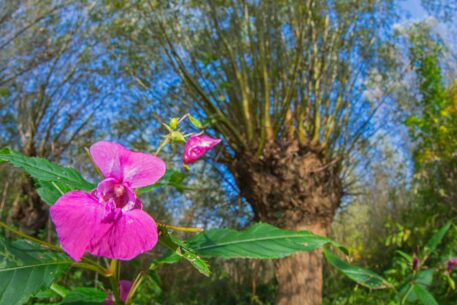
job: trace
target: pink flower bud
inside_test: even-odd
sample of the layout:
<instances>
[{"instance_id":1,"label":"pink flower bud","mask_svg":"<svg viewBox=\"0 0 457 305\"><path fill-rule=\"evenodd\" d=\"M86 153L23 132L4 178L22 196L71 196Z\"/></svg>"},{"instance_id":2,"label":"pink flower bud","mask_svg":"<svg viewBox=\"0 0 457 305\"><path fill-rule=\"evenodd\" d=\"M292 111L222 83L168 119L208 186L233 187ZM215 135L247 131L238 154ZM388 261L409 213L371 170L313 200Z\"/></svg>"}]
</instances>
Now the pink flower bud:
<instances>
[{"instance_id":1,"label":"pink flower bud","mask_svg":"<svg viewBox=\"0 0 457 305\"><path fill-rule=\"evenodd\" d=\"M450 272L457 263L457 258L452 258L448 260L447 268L449 272Z\"/></svg>"},{"instance_id":2,"label":"pink flower bud","mask_svg":"<svg viewBox=\"0 0 457 305\"><path fill-rule=\"evenodd\" d=\"M414 255L412 262L412 267L413 271L416 271L418 269L419 265L419 259L415 256Z\"/></svg>"},{"instance_id":3,"label":"pink flower bud","mask_svg":"<svg viewBox=\"0 0 457 305\"><path fill-rule=\"evenodd\" d=\"M120 298L122 302L125 302L132 287L132 282L124 280L122 280L119 282L119 286ZM114 295L111 293L109 293L102 305L114 305Z\"/></svg>"},{"instance_id":4,"label":"pink flower bud","mask_svg":"<svg viewBox=\"0 0 457 305\"><path fill-rule=\"evenodd\" d=\"M189 138L186 143L184 148L183 157L183 162L185 165L193 163L200 159L205 153L221 142L221 139L217 139L204 135L200 135L196 136L194 135Z\"/></svg>"}]
</instances>

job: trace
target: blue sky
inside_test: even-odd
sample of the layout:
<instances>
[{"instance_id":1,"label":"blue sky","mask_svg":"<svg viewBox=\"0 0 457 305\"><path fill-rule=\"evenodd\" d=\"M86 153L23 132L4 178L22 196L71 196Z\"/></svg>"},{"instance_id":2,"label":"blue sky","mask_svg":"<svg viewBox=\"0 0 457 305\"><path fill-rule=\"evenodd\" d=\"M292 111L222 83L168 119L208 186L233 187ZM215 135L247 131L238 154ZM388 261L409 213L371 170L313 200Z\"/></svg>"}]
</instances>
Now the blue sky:
<instances>
[{"instance_id":1,"label":"blue sky","mask_svg":"<svg viewBox=\"0 0 457 305\"><path fill-rule=\"evenodd\" d=\"M399 6L405 15L403 18L408 19L421 19L426 18L428 14L427 13L421 5L420 0L405 0L407 1L402 1Z\"/></svg>"}]
</instances>

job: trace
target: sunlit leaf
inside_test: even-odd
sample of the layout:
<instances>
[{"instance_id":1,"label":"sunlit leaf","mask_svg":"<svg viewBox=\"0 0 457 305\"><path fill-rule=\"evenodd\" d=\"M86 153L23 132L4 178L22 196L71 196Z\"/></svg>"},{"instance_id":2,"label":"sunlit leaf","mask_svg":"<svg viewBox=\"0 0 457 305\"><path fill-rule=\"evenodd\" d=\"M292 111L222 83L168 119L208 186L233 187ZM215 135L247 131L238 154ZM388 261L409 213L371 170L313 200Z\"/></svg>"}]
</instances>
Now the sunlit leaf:
<instances>
[{"instance_id":1,"label":"sunlit leaf","mask_svg":"<svg viewBox=\"0 0 457 305\"><path fill-rule=\"evenodd\" d=\"M361 285L374 289L381 289L389 287L390 285L384 278L372 271L368 269L362 267L350 265L350 264L344 261L339 258L329 250L324 248L324 253L327 260L330 264L348 277L356 282Z\"/></svg>"},{"instance_id":2,"label":"sunlit leaf","mask_svg":"<svg viewBox=\"0 0 457 305\"><path fill-rule=\"evenodd\" d=\"M332 244L337 247L342 247L327 238L312 233L308 231L293 231L283 230L271 225L263 223L257 223L245 230L239 231L225 228L208 230L197 235L189 241L189 246L199 254L205 257L240 258L270 259L275 258L282 258L299 251L311 251L320 247L326 244Z\"/></svg>"}]
</instances>

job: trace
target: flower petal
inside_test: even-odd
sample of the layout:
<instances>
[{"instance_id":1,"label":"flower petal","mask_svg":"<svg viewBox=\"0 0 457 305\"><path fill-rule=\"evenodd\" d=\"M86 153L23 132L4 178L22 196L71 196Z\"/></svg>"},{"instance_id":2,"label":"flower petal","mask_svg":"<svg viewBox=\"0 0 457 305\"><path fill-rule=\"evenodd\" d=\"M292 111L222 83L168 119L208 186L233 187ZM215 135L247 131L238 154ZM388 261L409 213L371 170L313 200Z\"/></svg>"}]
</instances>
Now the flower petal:
<instances>
[{"instance_id":1,"label":"flower petal","mask_svg":"<svg viewBox=\"0 0 457 305\"><path fill-rule=\"evenodd\" d=\"M138 152L130 152L129 158L123 162L124 178L124 182L129 184L133 188L138 188L146 186L153 184L161 178L165 173L166 169L166 165L164 161L159 158L152 155Z\"/></svg>"},{"instance_id":2,"label":"flower petal","mask_svg":"<svg viewBox=\"0 0 457 305\"><path fill-rule=\"evenodd\" d=\"M101 256L113 259L129 260L144 252L151 250L156 244L158 239L157 228L155 223L151 216L142 210L134 209L124 212L116 208L116 215L111 222L101 222L97 227L89 246L89 252L94 255Z\"/></svg>"},{"instance_id":3,"label":"flower petal","mask_svg":"<svg viewBox=\"0 0 457 305\"><path fill-rule=\"evenodd\" d=\"M143 187L154 183L164 175L166 167L164 161L159 158L152 155L138 152L132 152L119 144L103 141L99 141L91 146L90 151L92 158L103 174L107 178L113 178L128 184L130 187L135 188Z\"/></svg>"},{"instance_id":4,"label":"flower petal","mask_svg":"<svg viewBox=\"0 0 457 305\"><path fill-rule=\"evenodd\" d=\"M99 221L103 214L103 208L98 202L96 198L89 194L81 191L71 191L60 197L54 205L50 207L50 212L51 218L55 226L59 240L65 252L74 260L79 261L86 251L94 232L94 228Z\"/></svg>"},{"instance_id":5,"label":"flower petal","mask_svg":"<svg viewBox=\"0 0 457 305\"><path fill-rule=\"evenodd\" d=\"M100 141L93 144L90 148L90 153L93 160L104 176L106 178L113 178L118 181L122 181L123 175L121 164L121 159L125 159L129 152L126 148L119 144L104 141Z\"/></svg>"}]
</instances>

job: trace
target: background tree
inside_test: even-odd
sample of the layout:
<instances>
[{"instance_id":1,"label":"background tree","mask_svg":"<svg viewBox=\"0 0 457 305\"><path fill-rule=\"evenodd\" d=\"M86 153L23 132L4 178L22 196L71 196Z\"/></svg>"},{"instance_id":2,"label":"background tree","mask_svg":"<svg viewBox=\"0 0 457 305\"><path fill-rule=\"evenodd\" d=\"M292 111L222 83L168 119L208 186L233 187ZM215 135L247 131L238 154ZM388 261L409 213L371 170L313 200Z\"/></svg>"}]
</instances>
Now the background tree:
<instances>
[{"instance_id":1,"label":"background tree","mask_svg":"<svg viewBox=\"0 0 457 305\"><path fill-rule=\"evenodd\" d=\"M236 3L229 1L179 1L153 3L140 1L135 5L120 4L125 13L119 17L115 33L123 32L130 47L124 48L134 59L129 71L131 76L142 88L160 96L172 93L169 99L177 105L184 105L179 99L183 93L164 86L159 91L154 80L166 78L173 82L172 88L183 87L188 98L198 106L193 110L201 116L208 118L216 133L225 139L226 147L222 161L235 178L242 195L252 206L256 219L294 230L306 229L326 235L345 190L344 178L347 174L342 162L352 160L350 153L363 139L372 126L368 123L374 112L381 104L379 95L370 101L361 96L364 86L363 79L370 68L383 63L377 55L383 27L390 21L391 2L330 1L326 2L304 1L244 1ZM277 304L320 304L322 295L322 260L320 252L296 255L276 262L276 278L278 282ZM150 77L159 67L162 72Z\"/></svg>"},{"instance_id":2,"label":"background tree","mask_svg":"<svg viewBox=\"0 0 457 305\"><path fill-rule=\"evenodd\" d=\"M103 23L92 18L95 7L82 2L68 1L3 1L0 23L0 119L2 123L0 129L0 143L17 149L28 156L40 156L55 160L62 160L70 156L70 145L75 149L78 143L86 145L97 129L96 118L102 118L108 103L117 90L117 80L113 75L111 79L101 76L107 74L106 63L109 59L104 55L100 43L102 36L97 33ZM29 178L20 178L24 180L15 193L12 209L7 209L10 220L19 220L23 229L36 233L45 227L48 219L46 206L39 198L34 189L34 182ZM104 117L102 123L110 122ZM5 187L5 192L13 185Z\"/></svg>"}]
</instances>

